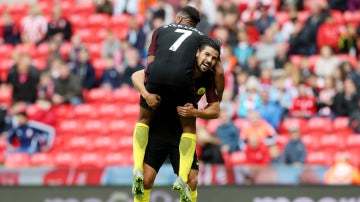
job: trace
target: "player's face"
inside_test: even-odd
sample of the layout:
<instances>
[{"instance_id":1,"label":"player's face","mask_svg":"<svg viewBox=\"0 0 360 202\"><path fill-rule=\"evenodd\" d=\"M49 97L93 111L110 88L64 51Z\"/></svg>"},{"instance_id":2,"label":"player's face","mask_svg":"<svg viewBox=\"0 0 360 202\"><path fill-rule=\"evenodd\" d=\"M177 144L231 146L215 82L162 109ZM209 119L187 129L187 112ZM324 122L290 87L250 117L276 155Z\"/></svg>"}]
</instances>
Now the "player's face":
<instances>
[{"instance_id":1,"label":"player's face","mask_svg":"<svg viewBox=\"0 0 360 202\"><path fill-rule=\"evenodd\" d=\"M197 68L200 70L198 71L204 72L208 71L210 68L214 67L219 58L219 52L209 46L206 46L203 50L199 50L196 55L197 59Z\"/></svg>"}]
</instances>

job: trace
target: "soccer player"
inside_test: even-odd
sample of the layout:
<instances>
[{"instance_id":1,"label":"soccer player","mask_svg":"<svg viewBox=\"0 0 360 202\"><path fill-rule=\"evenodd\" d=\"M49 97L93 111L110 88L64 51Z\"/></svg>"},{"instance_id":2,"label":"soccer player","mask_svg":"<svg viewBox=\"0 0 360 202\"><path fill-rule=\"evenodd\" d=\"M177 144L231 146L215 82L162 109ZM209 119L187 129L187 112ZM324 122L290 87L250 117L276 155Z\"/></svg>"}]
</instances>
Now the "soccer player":
<instances>
[{"instance_id":1,"label":"soccer player","mask_svg":"<svg viewBox=\"0 0 360 202\"><path fill-rule=\"evenodd\" d=\"M156 101L164 102L173 105L174 107L183 106L187 103L195 104L194 99L193 90L194 86L193 75L195 60L195 55L198 48L200 40L205 36L195 28L200 20L199 13L194 7L186 6L179 11L176 16L175 23L161 27L154 32L148 55L148 65L146 69L146 88L150 93L157 94ZM133 138L134 170L134 176L133 195L143 195L140 189L143 179L143 162L146 146L148 141L149 123L154 113L156 107L152 107L146 102L141 102L140 115L138 121L135 126ZM176 187L180 181L187 182L187 177L190 170L191 164L189 164L192 160L196 145L196 121L195 117L185 116L179 116L183 131L179 146L180 151L180 166L179 173L180 179L174 182ZM215 79L220 81L216 88L220 89L217 93L222 94L221 88L224 84L223 73ZM220 70L221 74L221 68L215 68Z\"/></svg>"},{"instance_id":2,"label":"soccer player","mask_svg":"<svg viewBox=\"0 0 360 202\"><path fill-rule=\"evenodd\" d=\"M176 109L169 104L157 101L157 95L149 93L146 89L144 83L145 79L145 75L144 71L139 71L133 74L132 79L134 85L143 97L142 102L148 102L151 107L158 107L150 123L149 140L146 150L143 167L144 167L144 196L135 195L135 201L144 202L149 201L151 189L157 173L169 153L170 160L173 166L174 171L177 175L179 171L179 143L182 132L182 128L177 114L184 116L188 116L208 119L217 118L220 112L219 103L219 99L215 87L215 74L213 68L218 63L220 56L220 44L218 40L205 37L202 41L199 49L196 55L196 63L193 76L195 84L194 93L196 103L205 93L208 104L204 109L198 109L190 103L180 106ZM197 191L196 191L198 167L197 157L194 151L193 158L190 162L191 170L189 176L188 184L191 189L190 193L186 184L174 188L180 192L181 201L196 201L197 197Z\"/></svg>"}]
</instances>

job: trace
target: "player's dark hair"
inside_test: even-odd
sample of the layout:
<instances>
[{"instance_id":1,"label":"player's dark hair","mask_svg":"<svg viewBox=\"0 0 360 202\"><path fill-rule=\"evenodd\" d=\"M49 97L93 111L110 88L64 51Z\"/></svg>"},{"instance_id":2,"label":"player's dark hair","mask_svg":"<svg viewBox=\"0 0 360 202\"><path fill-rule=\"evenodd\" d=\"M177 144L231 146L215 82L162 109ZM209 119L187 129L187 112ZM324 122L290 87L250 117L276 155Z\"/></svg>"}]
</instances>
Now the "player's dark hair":
<instances>
[{"instance_id":1,"label":"player's dark hair","mask_svg":"<svg viewBox=\"0 0 360 202\"><path fill-rule=\"evenodd\" d=\"M190 18L191 22L195 24L196 26L200 21L200 15L199 11L195 8L191 6L187 6L183 7L180 11L181 14L186 15Z\"/></svg>"},{"instance_id":2,"label":"player's dark hair","mask_svg":"<svg viewBox=\"0 0 360 202\"><path fill-rule=\"evenodd\" d=\"M200 48L198 49L202 50L207 46L209 46L215 50L219 53L219 57L221 54L221 46L222 42L219 40L215 38L207 37L207 36L203 38L200 43ZM220 58L219 59L220 61Z\"/></svg>"}]
</instances>

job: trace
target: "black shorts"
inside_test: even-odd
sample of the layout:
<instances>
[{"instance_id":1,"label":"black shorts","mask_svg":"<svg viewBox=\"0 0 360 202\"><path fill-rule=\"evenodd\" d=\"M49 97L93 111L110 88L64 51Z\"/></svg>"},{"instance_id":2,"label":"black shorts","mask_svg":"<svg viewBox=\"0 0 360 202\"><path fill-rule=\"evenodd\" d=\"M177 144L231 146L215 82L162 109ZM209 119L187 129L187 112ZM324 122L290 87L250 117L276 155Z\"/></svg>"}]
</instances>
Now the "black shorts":
<instances>
[{"instance_id":1,"label":"black shorts","mask_svg":"<svg viewBox=\"0 0 360 202\"><path fill-rule=\"evenodd\" d=\"M146 89L151 93L158 94L161 98L161 103L170 107L184 106L187 103L192 103L195 107L195 96L193 90L193 88L189 87L185 87L183 88L166 85L156 84L152 84L146 83ZM141 107L145 108L146 109L151 109L146 102L144 98L141 97L140 103Z\"/></svg>"},{"instance_id":2,"label":"black shorts","mask_svg":"<svg viewBox=\"0 0 360 202\"><path fill-rule=\"evenodd\" d=\"M179 166L179 146L180 140L182 133L182 128L177 113L176 108L161 104L160 104L157 109L152 120L151 121L149 127L149 134L148 143L145 154L144 161L158 172L160 168L167 158L169 156L170 161L173 167L174 173L178 174ZM192 165L192 169L198 170L198 160L195 152L194 159Z\"/></svg>"}]
</instances>

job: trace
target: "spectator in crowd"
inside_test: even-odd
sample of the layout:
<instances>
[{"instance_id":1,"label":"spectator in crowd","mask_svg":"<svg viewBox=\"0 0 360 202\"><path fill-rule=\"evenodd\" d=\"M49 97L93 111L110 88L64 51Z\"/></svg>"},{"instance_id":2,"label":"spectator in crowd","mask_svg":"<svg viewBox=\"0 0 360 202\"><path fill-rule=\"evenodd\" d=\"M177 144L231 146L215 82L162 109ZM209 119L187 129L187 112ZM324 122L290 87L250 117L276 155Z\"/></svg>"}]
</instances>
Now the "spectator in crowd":
<instances>
[{"instance_id":1,"label":"spectator in crowd","mask_svg":"<svg viewBox=\"0 0 360 202\"><path fill-rule=\"evenodd\" d=\"M317 111L316 104L316 99L310 91L310 90L306 85L305 83L301 83L297 85L298 92L298 96L293 98L292 103L292 105L289 111L290 116L295 117L305 118L309 118L315 115Z\"/></svg>"},{"instance_id":2,"label":"spectator in crowd","mask_svg":"<svg viewBox=\"0 0 360 202\"><path fill-rule=\"evenodd\" d=\"M270 145L269 148L269 153L271 161L269 162L273 165L277 165L284 164L284 157L280 147L278 144L273 144L275 145Z\"/></svg>"},{"instance_id":3,"label":"spectator in crowd","mask_svg":"<svg viewBox=\"0 0 360 202\"><path fill-rule=\"evenodd\" d=\"M54 92L54 83L49 71L44 71L40 73L39 83L37 89L37 98L40 99L51 99L52 96Z\"/></svg>"},{"instance_id":4,"label":"spectator in crowd","mask_svg":"<svg viewBox=\"0 0 360 202\"><path fill-rule=\"evenodd\" d=\"M120 44L121 46L120 40L117 39L114 34L113 31L109 30L107 30L106 37L104 41L102 43L102 57L105 58L111 56L109 57L114 57L116 51L120 49Z\"/></svg>"},{"instance_id":5,"label":"spectator in crowd","mask_svg":"<svg viewBox=\"0 0 360 202\"><path fill-rule=\"evenodd\" d=\"M358 106L359 95L357 91L353 80L349 78L346 78L344 82L344 87L343 91L337 93L334 98L334 114L336 117L343 116L348 116L359 107Z\"/></svg>"},{"instance_id":6,"label":"spectator in crowd","mask_svg":"<svg viewBox=\"0 0 360 202\"><path fill-rule=\"evenodd\" d=\"M148 32L146 32L146 36L145 49L146 51L149 47L151 42L152 36L155 30L159 28L164 25L164 19L161 17L154 17L153 19L152 17L151 24L150 28ZM144 24L143 28L145 26Z\"/></svg>"},{"instance_id":7,"label":"spectator in crowd","mask_svg":"<svg viewBox=\"0 0 360 202\"><path fill-rule=\"evenodd\" d=\"M275 129L267 122L260 117L259 113L255 110L250 110L248 116L249 124L247 124L244 128L242 132L242 137L244 137L245 141L249 141L247 140L254 136L260 142L262 142L267 145L271 145L275 143L277 134Z\"/></svg>"},{"instance_id":8,"label":"spectator in crowd","mask_svg":"<svg viewBox=\"0 0 360 202\"><path fill-rule=\"evenodd\" d=\"M140 54L139 53L135 48L131 48L131 49L127 51L125 57L126 63L123 76L124 84L126 84L131 87L133 87L133 85L131 81L131 75L136 71L144 69L144 67L141 62Z\"/></svg>"},{"instance_id":9,"label":"spectator in crowd","mask_svg":"<svg viewBox=\"0 0 360 202\"><path fill-rule=\"evenodd\" d=\"M87 48L87 47L82 41L81 37L79 35L75 34L76 35L72 35L71 40L71 47L69 51L69 56L68 60L71 62L75 63L79 61L79 54L81 49Z\"/></svg>"},{"instance_id":10,"label":"spectator in crowd","mask_svg":"<svg viewBox=\"0 0 360 202\"><path fill-rule=\"evenodd\" d=\"M326 46L322 46L320 50L320 56L316 62L314 71L316 74L316 75L321 77L330 76L334 73L335 68L339 65L339 61L337 57L333 53L333 51L330 46L324 45Z\"/></svg>"},{"instance_id":11,"label":"spectator in crowd","mask_svg":"<svg viewBox=\"0 0 360 202\"><path fill-rule=\"evenodd\" d=\"M233 96L232 99L236 98L237 97L241 97L239 96L243 94L247 91L247 87L246 86L249 75L246 71L242 70L239 70L239 72L236 72L235 75L235 83L233 92Z\"/></svg>"},{"instance_id":12,"label":"spectator in crowd","mask_svg":"<svg viewBox=\"0 0 360 202\"><path fill-rule=\"evenodd\" d=\"M256 56L260 63L260 67L265 66L270 63L273 67L273 63L276 55L277 45L277 44L274 40L274 34L273 29L269 28L265 30L263 35L261 35L261 41L257 44L255 52L255 56Z\"/></svg>"},{"instance_id":13,"label":"spectator in crowd","mask_svg":"<svg viewBox=\"0 0 360 202\"><path fill-rule=\"evenodd\" d=\"M292 34L290 36L289 40L289 44L290 48L289 49L289 53L290 55L293 54L310 55L314 53L313 46L308 38L308 35L307 30L304 29L305 26L299 21L294 22L294 26Z\"/></svg>"},{"instance_id":14,"label":"spectator in crowd","mask_svg":"<svg viewBox=\"0 0 360 202\"><path fill-rule=\"evenodd\" d=\"M27 103L34 103L37 98L37 88L39 80L39 75L37 71L31 70L31 59L29 55L25 54L20 54L19 59L14 68L9 71L7 78L7 82L12 88L12 101L14 102L21 101Z\"/></svg>"},{"instance_id":15,"label":"spectator in crowd","mask_svg":"<svg viewBox=\"0 0 360 202\"><path fill-rule=\"evenodd\" d=\"M96 13L99 13L112 15L113 9L112 4L110 0L97 0L95 1Z\"/></svg>"},{"instance_id":16,"label":"spectator in crowd","mask_svg":"<svg viewBox=\"0 0 360 202\"><path fill-rule=\"evenodd\" d=\"M345 54L350 54L354 56L358 56L359 52L358 45L359 34L356 33L356 28L354 24L353 23L349 23L345 25L345 30L338 39L338 43L340 51Z\"/></svg>"},{"instance_id":17,"label":"spectator in crowd","mask_svg":"<svg viewBox=\"0 0 360 202\"><path fill-rule=\"evenodd\" d=\"M336 94L335 80L334 77L328 76L324 78L324 86L320 91L318 96L317 97L317 104L318 114L321 116L329 117L333 117L332 106L333 108L333 100Z\"/></svg>"},{"instance_id":18,"label":"spectator in crowd","mask_svg":"<svg viewBox=\"0 0 360 202\"><path fill-rule=\"evenodd\" d=\"M301 134L299 128L295 127L291 127L289 130L290 134L290 140L285 146L285 148L283 154L284 162L287 164L297 166L303 165L305 162L306 157L307 153L305 145L302 141L301 138Z\"/></svg>"},{"instance_id":19,"label":"spectator in crowd","mask_svg":"<svg viewBox=\"0 0 360 202\"><path fill-rule=\"evenodd\" d=\"M291 9L289 12L289 16L290 20L284 23L281 27L281 31L282 37L284 41L289 41L291 34L294 32L295 24L298 23L298 11L294 9Z\"/></svg>"},{"instance_id":20,"label":"spectator in crowd","mask_svg":"<svg viewBox=\"0 0 360 202\"><path fill-rule=\"evenodd\" d=\"M66 41L70 41L72 34L72 26L69 20L66 19L62 14L61 6L56 4L53 8L52 13L52 17L51 19L47 25L47 31L46 38L49 40L54 40L58 42L59 43Z\"/></svg>"},{"instance_id":21,"label":"spectator in crowd","mask_svg":"<svg viewBox=\"0 0 360 202\"><path fill-rule=\"evenodd\" d=\"M125 0L113 0L113 13L114 15L127 14L135 15L139 13L138 12L139 8L138 9L139 4L139 0L123 1Z\"/></svg>"},{"instance_id":22,"label":"spectator in crowd","mask_svg":"<svg viewBox=\"0 0 360 202\"><path fill-rule=\"evenodd\" d=\"M342 12L345 12L343 11L348 10L348 6L347 3L341 0L327 0L328 4L329 4L329 8L333 10L338 10Z\"/></svg>"},{"instance_id":23,"label":"spectator in crowd","mask_svg":"<svg viewBox=\"0 0 360 202\"><path fill-rule=\"evenodd\" d=\"M96 83L95 70L90 60L90 54L87 48L81 48L79 52L79 61L77 62L72 63L71 68L70 66L71 72L81 81L83 89L90 89L94 87L95 87Z\"/></svg>"},{"instance_id":24,"label":"spectator in crowd","mask_svg":"<svg viewBox=\"0 0 360 202\"><path fill-rule=\"evenodd\" d=\"M348 8L348 10L353 12L354 11L358 11L360 8L360 1L358 0L348 0L347 4Z\"/></svg>"},{"instance_id":25,"label":"spectator in crowd","mask_svg":"<svg viewBox=\"0 0 360 202\"><path fill-rule=\"evenodd\" d=\"M235 46L233 51L235 56L236 56L238 63L242 66L246 66L248 58L252 55L254 51L253 47L249 44L247 32L243 29L242 29L240 30L239 30L237 35L238 39L239 42L238 42L237 46Z\"/></svg>"},{"instance_id":26,"label":"spectator in crowd","mask_svg":"<svg viewBox=\"0 0 360 202\"><path fill-rule=\"evenodd\" d=\"M45 18L41 13L41 11L38 5L37 4L33 4L29 7L28 14L29 15L27 15L21 19L20 25L21 31L21 42L25 44L29 44L36 45L40 43L46 37L47 29L47 22Z\"/></svg>"},{"instance_id":27,"label":"spectator in crowd","mask_svg":"<svg viewBox=\"0 0 360 202\"><path fill-rule=\"evenodd\" d=\"M254 166L262 166L269 165L270 161L271 161L270 156L269 149L260 139L255 136L250 136L247 140L245 151L246 160L247 164Z\"/></svg>"},{"instance_id":28,"label":"spectator in crowd","mask_svg":"<svg viewBox=\"0 0 360 202\"><path fill-rule=\"evenodd\" d=\"M113 57L109 56L108 55L105 59L106 63L106 69L103 71L100 83L100 86L103 87L111 89L115 89L121 87L122 84L124 83L123 72L119 72L119 70L114 66L114 62Z\"/></svg>"},{"instance_id":29,"label":"spectator in crowd","mask_svg":"<svg viewBox=\"0 0 360 202\"><path fill-rule=\"evenodd\" d=\"M2 15L2 19L3 23L1 31L1 42L5 44L8 44L15 45L19 43L20 43L20 32L19 28L14 22L9 12L4 12Z\"/></svg>"},{"instance_id":30,"label":"spectator in crowd","mask_svg":"<svg viewBox=\"0 0 360 202\"><path fill-rule=\"evenodd\" d=\"M298 68L291 62L286 62L283 68L283 75L282 75L284 78L284 84L287 89L294 90L295 88L299 83L301 79L301 77L300 73L299 68Z\"/></svg>"},{"instance_id":31,"label":"spectator in crowd","mask_svg":"<svg viewBox=\"0 0 360 202\"><path fill-rule=\"evenodd\" d=\"M249 111L252 110L256 109L260 106L261 100L261 98L258 92L259 80L255 77L249 77L246 84L246 90L243 94L239 94L237 99L238 105L237 113L238 117L245 117L247 116Z\"/></svg>"},{"instance_id":32,"label":"spectator in crowd","mask_svg":"<svg viewBox=\"0 0 360 202\"><path fill-rule=\"evenodd\" d=\"M59 61L59 65L58 70L59 76L54 81L54 93L52 97L52 102L56 105L58 105L68 103L75 105L79 104L83 102L82 97L82 85L80 79L78 78L73 74L71 72L69 68L67 63L63 61Z\"/></svg>"},{"instance_id":33,"label":"spectator in crowd","mask_svg":"<svg viewBox=\"0 0 360 202\"><path fill-rule=\"evenodd\" d=\"M360 173L358 168L352 164L349 160L349 155L345 153L341 153L334 157L337 159L335 161L329 168L325 173L324 180L324 184L331 185L359 185L360 183Z\"/></svg>"},{"instance_id":34,"label":"spectator in crowd","mask_svg":"<svg viewBox=\"0 0 360 202\"><path fill-rule=\"evenodd\" d=\"M245 69L249 75L249 76L253 76L257 78L260 76L260 69L259 62L256 56L255 55L251 55L251 57L250 55L247 61L247 64Z\"/></svg>"},{"instance_id":35,"label":"spectator in crowd","mask_svg":"<svg viewBox=\"0 0 360 202\"><path fill-rule=\"evenodd\" d=\"M50 69L50 66L54 60L58 59L62 59L62 57L60 51L60 45L61 45L57 40L53 39L48 42L48 44L49 50L46 56L46 68L47 70Z\"/></svg>"},{"instance_id":36,"label":"spectator in crowd","mask_svg":"<svg viewBox=\"0 0 360 202\"><path fill-rule=\"evenodd\" d=\"M360 132L360 98L358 101L358 108L357 108L353 111L350 112L349 119L349 124L348 124L351 129L352 129L353 133L359 134Z\"/></svg>"},{"instance_id":37,"label":"spectator in crowd","mask_svg":"<svg viewBox=\"0 0 360 202\"><path fill-rule=\"evenodd\" d=\"M332 15L328 15L325 19L325 21L324 23L320 25L317 35L317 47L320 48L325 46L329 46L330 48L336 52L339 50L338 47L338 41L340 36L340 32L338 28L338 24L334 22L333 16Z\"/></svg>"},{"instance_id":38,"label":"spectator in crowd","mask_svg":"<svg viewBox=\"0 0 360 202\"><path fill-rule=\"evenodd\" d=\"M239 144L240 138L239 130L234 124L232 120L232 109L227 107L221 106L220 113L220 119L221 123L216 130L215 135L215 137L219 138L220 142L220 148L222 153L232 153L240 150Z\"/></svg>"},{"instance_id":39,"label":"spectator in crowd","mask_svg":"<svg viewBox=\"0 0 360 202\"><path fill-rule=\"evenodd\" d=\"M51 147L53 141L55 137L55 132L54 128L48 125L39 122L33 121L29 121L25 111L20 111L15 114L15 117L18 124L16 127L10 129L8 133L8 142L7 148L5 152L6 155L12 153L21 152L25 153L32 154L36 152L41 152L48 151ZM13 143L16 138L19 142L19 146L17 148Z\"/></svg>"},{"instance_id":40,"label":"spectator in crowd","mask_svg":"<svg viewBox=\"0 0 360 202\"><path fill-rule=\"evenodd\" d=\"M234 72L237 71L236 68L240 68L238 66L236 57L232 54L232 48L228 45L224 45L222 48L221 59L222 63L221 63L224 70L225 82L225 88L233 89L234 77Z\"/></svg>"},{"instance_id":41,"label":"spectator in crowd","mask_svg":"<svg viewBox=\"0 0 360 202\"><path fill-rule=\"evenodd\" d=\"M291 89L287 88L286 87L285 82L285 78L283 77L279 77L275 79L274 84L270 87L269 92L269 96L270 102L278 103L279 105L282 109L283 113L283 117L287 116L290 108L292 105L292 98Z\"/></svg>"},{"instance_id":42,"label":"spectator in crowd","mask_svg":"<svg viewBox=\"0 0 360 202\"><path fill-rule=\"evenodd\" d=\"M339 63L341 64L335 69L333 76L335 80L335 83L336 91L339 92L343 90L343 83L347 77L347 74L343 66L343 63Z\"/></svg>"},{"instance_id":43,"label":"spectator in crowd","mask_svg":"<svg viewBox=\"0 0 360 202\"><path fill-rule=\"evenodd\" d=\"M138 50L142 57L144 56L145 47L146 35L143 30L136 17L137 16L131 16L128 23L129 25L129 32L127 38L130 44Z\"/></svg>"},{"instance_id":44,"label":"spectator in crowd","mask_svg":"<svg viewBox=\"0 0 360 202\"><path fill-rule=\"evenodd\" d=\"M157 0L155 4L151 8L155 14L153 15L158 16L162 16L164 20L164 24L171 24L173 21L173 16L175 16L174 12L175 12L174 8L170 5L172 4L167 3L167 1L163 0Z\"/></svg>"},{"instance_id":45,"label":"spectator in crowd","mask_svg":"<svg viewBox=\"0 0 360 202\"><path fill-rule=\"evenodd\" d=\"M261 35L264 34L265 30L270 27L270 26L274 21L275 23L275 19L274 17L269 15L267 7L264 5L260 5L258 9L258 10L260 13L260 17L255 21L255 25L259 31L259 32Z\"/></svg>"},{"instance_id":46,"label":"spectator in crowd","mask_svg":"<svg viewBox=\"0 0 360 202\"><path fill-rule=\"evenodd\" d=\"M212 134L209 133L204 125L201 126L197 128L197 145L200 149L199 156L201 161L205 163L212 164L223 164L224 162L221 151L220 146L221 141L216 137Z\"/></svg>"},{"instance_id":47,"label":"spectator in crowd","mask_svg":"<svg viewBox=\"0 0 360 202\"><path fill-rule=\"evenodd\" d=\"M300 60L299 69L301 78L300 81L305 82L306 82L306 81L309 77L312 71L310 65L309 60L309 56L308 56L305 55L301 56Z\"/></svg>"},{"instance_id":48,"label":"spectator in crowd","mask_svg":"<svg viewBox=\"0 0 360 202\"><path fill-rule=\"evenodd\" d=\"M261 104L258 109L260 115L262 119L266 120L274 129L277 129L283 117L283 111L284 109L280 106L278 102L271 101L270 98L269 94L269 90L268 88L264 88L261 92Z\"/></svg>"},{"instance_id":49,"label":"spectator in crowd","mask_svg":"<svg viewBox=\"0 0 360 202\"><path fill-rule=\"evenodd\" d=\"M279 43L277 46L276 50L276 54L274 60L274 68L279 72L275 75L281 75L282 71L281 71L284 67L287 62L289 61L287 53L287 47L285 43Z\"/></svg>"}]
</instances>

